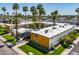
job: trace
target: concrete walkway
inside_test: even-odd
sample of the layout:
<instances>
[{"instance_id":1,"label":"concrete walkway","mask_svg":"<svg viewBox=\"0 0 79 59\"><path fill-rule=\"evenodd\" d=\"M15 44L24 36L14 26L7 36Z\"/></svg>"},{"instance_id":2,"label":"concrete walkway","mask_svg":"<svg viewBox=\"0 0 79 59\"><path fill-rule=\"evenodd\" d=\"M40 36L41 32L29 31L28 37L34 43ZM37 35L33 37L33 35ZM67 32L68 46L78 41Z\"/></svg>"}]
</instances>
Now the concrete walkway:
<instances>
[{"instance_id":1,"label":"concrete walkway","mask_svg":"<svg viewBox=\"0 0 79 59\"><path fill-rule=\"evenodd\" d=\"M4 42L8 41L7 40L1 36L0 35L0 40Z\"/></svg>"},{"instance_id":2,"label":"concrete walkway","mask_svg":"<svg viewBox=\"0 0 79 59\"><path fill-rule=\"evenodd\" d=\"M0 44L3 44L4 46L0 48L0 55L18 55L18 53L17 53L12 49L8 47L7 46L4 42L7 40L1 36L0 37Z\"/></svg>"},{"instance_id":3,"label":"concrete walkway","mask_svg":"<svg viewBox=\"0 0 79 59\"><path fill-rule=\"evenodd\" d=\"M66 50L60 54L62 55L68 55L74 47L74 45L71 45L71 48L64 49ZM79 41L79 37L74 41L72 42L76 45Z\"/></svg>"},{"instance_id":4,"label":"concrete walkway","mask_svg":"<svg viewBox=\"0 0 79 59\"><path fill-rule=\"evenodd\" d=\"M23 51L18 48L19 47L26 44L27 43L29 42L27 41L22 43L21 43L11 48L18 53L20 55L27 55L27 54L23 52Z\"/></svg>"},{"instance_id":5,"label":"concrete walkway","mask_svg":"<svg viewBox=\"0 0 79 59\"><path fill-rule=\"evenodd\" d=\"M19 47L29 42L27 41L20 43L11 48L11 49L20 55L26 55L26 53L25 53L21 50L17 47ZM6 42L7 41L4 37L0 36L0 40L3 42Z\"/></svg>"}]
</instances>

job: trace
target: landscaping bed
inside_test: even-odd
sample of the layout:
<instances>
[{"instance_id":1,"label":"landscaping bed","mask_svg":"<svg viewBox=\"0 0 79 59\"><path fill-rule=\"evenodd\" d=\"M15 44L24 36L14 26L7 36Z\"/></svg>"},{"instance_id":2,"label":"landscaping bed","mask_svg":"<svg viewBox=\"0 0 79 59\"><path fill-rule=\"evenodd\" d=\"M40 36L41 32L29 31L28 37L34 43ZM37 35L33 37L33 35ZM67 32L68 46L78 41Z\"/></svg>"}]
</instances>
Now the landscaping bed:
<instances>
[{"instance_id":1,"label":"landscaping bed","mask_svg":"<svg viewBox=\"0 0 79 59\"><path fill-rule=\"evenodd\" d=\"M30 46L26 44L27 45L24 45L20 47L19 48L26 53L29 54L29 52L33 53L35 55L43 55L43 53L37 50Z\"/></svg>"},{"instance_id":2,"label":"landscaping bed","mask_svg":"<svg viewBox=\"0 0 79 59\"><path fill-rule=\"evenodd\" d=\"M10 35L4 35L3 37L8 41L12 43L14 46L16 43L16 38Z\"/></svg>"},{"instance_id":3,"label":"landscaping bed","mask_svg":"<svg viewBox=\"0 0 79 59\"><path fill-rule=\"evenodd\" d=\"M70 46L72 43L73 45L73 41L76 40L79 35L79 31L75 30L74 31L70 33L66 36L65 36L59 40L62 42L60 42L62 46L66 48Z\"/></svg>"},{"instance_id":4,"label":"landscaping bed","mask_svg":"<svg viewBox=\"0 0 79 59\"><path fill-rule=\"evenodd\" d=\"M66 49L62 46L58 47L58 48L53 51L55 52L48 54L51 55L59 55Z\"/></svg>"},{"instance_id":5,"label":"landscaping bed","mask_svg":"<svg viewBox=\"0 0 79 59\"><path fill-rule=\"evenodd\" d=\"M7 31L5 27L0 26L0 35L3 35L7 33Z\"/></svg>"}]
</instances>

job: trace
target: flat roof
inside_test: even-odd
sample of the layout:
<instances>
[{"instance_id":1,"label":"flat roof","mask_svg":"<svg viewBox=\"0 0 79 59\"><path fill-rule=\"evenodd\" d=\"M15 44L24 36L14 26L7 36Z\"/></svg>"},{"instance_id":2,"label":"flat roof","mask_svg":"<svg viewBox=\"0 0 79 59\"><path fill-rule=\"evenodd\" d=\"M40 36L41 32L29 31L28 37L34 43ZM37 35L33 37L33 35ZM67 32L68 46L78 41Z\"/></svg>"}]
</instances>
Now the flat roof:
<instances>
[{"instance_id":1,"label":"flat roof","mask_svg":"<svg viewBox=\"0 0 79 59\"><path fill-rule=\"evenodd\" d=\"M25 25L25 23L28 24L32 24L34 22L32 21L27 21L25 22L24 20L22 23L21 21L19 25ZM43 21L40 23L47 24L52 24L54 23L50 22ZM37 20L36 23L39 23Z\"/></svg>"},{"instance_id":2,"label":"flat roof","mask_svg":"<svg viewBox=\"0 0 79 59\"><path fill-rule=\"evenodd\" d=\"M15 24L4 24L6 25L12 27L10 26L15 26Z\"/></svg>"},{"instance_id":3,"label":"flat roof","mask_svg":"<svg viewBox=\"0 0 79 59\"><path fill-rule=\"evenodd\" d=\"M69 24L63 23L57 23L58 25L45 28L41 29L37 31L30 31L33 33L37 34L50 38L58 34L70 29L74 27L74 26ZM63 28L63 26L64 26L64 27ZM55 29L54 30L54 28L55 28ZM47 32L47 33L46 34L46 32Z\"/></svg>"},{"instance_id":4,"label":"flat roof","mask_svg":"<svg viewBox=\"0 0 79 59\"><path fill-rule=\"evenodd\" d=\"M26 29L26 32L28 32L34 29L29 29L23 28L19 28L18 31L20 33L24 33ZM12 32L16 32L16 29L12 29Z\"/></svg>"}]
</instances>

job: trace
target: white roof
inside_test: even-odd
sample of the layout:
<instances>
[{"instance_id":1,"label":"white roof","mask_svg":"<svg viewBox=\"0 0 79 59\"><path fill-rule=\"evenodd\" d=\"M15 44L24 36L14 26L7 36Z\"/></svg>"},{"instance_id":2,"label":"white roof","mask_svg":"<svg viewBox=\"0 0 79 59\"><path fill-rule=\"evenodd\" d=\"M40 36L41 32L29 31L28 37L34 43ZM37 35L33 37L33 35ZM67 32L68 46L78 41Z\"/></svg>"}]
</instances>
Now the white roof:
<instances>
[{"instance_id":1,"label":"white roof","mask_svg":"<svg viewBox=\"0 0 79 59\"><path fill-rule=\"evenodd\" d=\"M18 30L19 33L24 33L26 29L26 32L33 30L34 29L30 29L20 28ZM12 32L16 32L16 29L13 29Z\"/></svg>"},{"instance_id":2,"label":"white roof","mask_svg":"<svg viewBox=\"0 0 79 59\"><path fill-rule=\"evenodd\" d=\"M47 24L54 24L51 22L42 21L42 23ZM30 24L34 22L33 21L26 21L26 24ZM24 25L25 23L25 21L24 21L20 23L20 25ZM37 21L36 23L38 23Z\"/></svg>"},{"instance_id":3,"label":"white roof","mask_svg":"<svg viewBox=\"0 0 79 59\"><path fill-rule=\"evenodd\" d=\"M31 21L24 21L20 23L20 25L24 25L26 22L26 24L30 24L34 22Z\"/></svg>"},{"instance_id":4,"label":"white roof","mask_svg":"<svg viewBox=\"0 0 79 59\"><path fill-rule=\"evenodd\" d=\"M73 26L73 25L68 24L66 25L63 23L58 23L58 25L45 28L41 29L37 31L32 31L30 32L35 33L46 37L50 38L54 36L67 30L74 27ZM48 30L48 32L46 34L45 31ZM56 29L53 29L54 26ZM63 25L65 27L62 27ZM60 25L61 27L59 27Z\"/></svg>"},{"instance_id":5,"label":"white roof","mask_svg":"<svg viewBox=\"0 0 79 59\"><path fill-rule=\"evenodd\" d=\"M15 24L6 24L4 25L11 26L15 26Z\"/></svg>"}]
</instances>

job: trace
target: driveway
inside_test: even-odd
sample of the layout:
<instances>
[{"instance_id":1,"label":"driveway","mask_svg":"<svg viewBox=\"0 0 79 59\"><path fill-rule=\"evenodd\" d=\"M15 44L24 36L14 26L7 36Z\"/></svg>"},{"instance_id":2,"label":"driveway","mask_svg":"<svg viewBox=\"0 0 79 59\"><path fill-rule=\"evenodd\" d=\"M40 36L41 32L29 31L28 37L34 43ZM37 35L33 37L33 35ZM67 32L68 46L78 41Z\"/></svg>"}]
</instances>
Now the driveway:
<instances>
[{"instance_id":1,"label":"driveway","mask_svg":"<svg viewBox=\"0 0 79 59\"><path fill-rule=\"evenodd\" d=\"M0 55L18 55L16 52L9 48L0 40L0 44L4 44L4 46L0 48Z\"/></svg>"},{"instance_id":2,"label":"driveway","mask_svg":"<svg viewBox=\"0 0 79 59\"><path fill-rule=\"evenodd\" d=\"M76 45L71 51L68 55L79 55L79 41Z\"/></svg>"}]
</instances>

